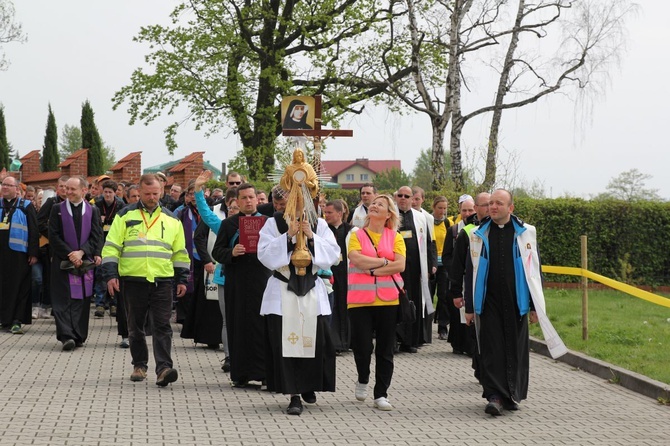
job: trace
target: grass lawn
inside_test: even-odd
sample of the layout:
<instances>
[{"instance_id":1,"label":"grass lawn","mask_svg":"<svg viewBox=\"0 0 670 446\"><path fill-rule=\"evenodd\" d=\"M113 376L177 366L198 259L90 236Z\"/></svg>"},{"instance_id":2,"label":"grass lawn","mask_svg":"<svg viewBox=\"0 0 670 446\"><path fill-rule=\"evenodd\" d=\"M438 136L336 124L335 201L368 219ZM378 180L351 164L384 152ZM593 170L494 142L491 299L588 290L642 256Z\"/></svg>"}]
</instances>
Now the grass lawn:
<instances>
[{"instance_id":1,"label":"grass lawn","mask_svg":"<svg viewBox=\"0 0 670 446\"><path fill-rule=\"evenodd\" d=\"M663 382L670 384L670 308L659 306L614 290L589 290L588 340L582 340L581 290L545 289L545 295L548 315L552 323L569 349L574 350ZM538 324L533 324L530 332L532 336L542 339L542 334Z\"/></svg>"}]
</instances>

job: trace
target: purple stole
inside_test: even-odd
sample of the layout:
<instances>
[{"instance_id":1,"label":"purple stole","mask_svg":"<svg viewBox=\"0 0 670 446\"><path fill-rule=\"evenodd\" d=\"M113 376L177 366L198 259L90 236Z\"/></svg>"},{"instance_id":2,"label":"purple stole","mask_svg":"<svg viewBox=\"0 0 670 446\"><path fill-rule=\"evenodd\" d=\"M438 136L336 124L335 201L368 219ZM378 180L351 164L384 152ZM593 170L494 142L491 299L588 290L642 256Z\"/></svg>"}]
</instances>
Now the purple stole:
<instances>
[{"instance_id":1,"label":"purple stole","mask_svg":"<svg viewBox=\"0 0 670 446\"><path fill-rule=\"evenodd\" d=\"M61 216L64 240L68 245L74 249L79 249L84 242L89 238L91 230L92 212L91 206L84 200L83 203L81 225L81 239L77 240L73 217L70 213L68 207L68 201L61 202ZM81 300L85 297L93 295L94 271L89 269L82 277L71 274L68 274L71 298Z\"/></svg>"},{"instance_id":2,"label":"purple stole","mask_svg":"<svg viewBox=\"0 0 670 446\"><path fill-rule=\"evenodd\" d=\"M184 231L186 248L190 258L190 270L187 285L186 293L194 293L194 267L193 244L193 233L194 229L192 220L189 215L189 207L185 204L180 215Z\"/></svg>"}]
</instances>

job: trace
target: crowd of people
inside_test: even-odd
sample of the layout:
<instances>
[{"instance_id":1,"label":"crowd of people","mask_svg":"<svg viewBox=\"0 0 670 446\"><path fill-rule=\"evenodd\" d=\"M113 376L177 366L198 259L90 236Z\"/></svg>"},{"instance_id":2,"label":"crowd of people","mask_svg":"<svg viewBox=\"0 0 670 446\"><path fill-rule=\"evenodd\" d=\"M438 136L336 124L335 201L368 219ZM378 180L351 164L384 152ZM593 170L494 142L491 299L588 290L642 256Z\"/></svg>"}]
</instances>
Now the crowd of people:
<instances>
[{"instance_id":1,"label":"crowd of people","mask_svg":"<svg viewBox=\"0 0 670 446\"><path fill-rule=\"evenodd\" d=\"M537 321L534 302L542 296L530 296L530 269L540 270L534 228L515 217L512 193L502 189L458 198L458 214L449 217L447 197L434 197L431 214L424 209L425 192L419 187L402 186L392 195L379 194L372 183L359 187L360 201L350 213L346 201L309 194L308 180L299 180L307 201L313 198L318 218L288 218L296 202L290 181L283 181L267 193L256 188L235 171L227 175L224 189L207 189L212 172L206 171L185 185L172 184L168 191L165 174L144 174L136 185L113 181L105 174L89 185L84 177L60 177L57 188L24 187L12 175L3 177L0 216L0 323L10 334L21 335L32 319L53 318L62 351L73 351L87 342L90 316L116 318L120 347L129 349L133 367L130 380L137 382L147 379L149 355L146 337L151 334L157 386L167 386L179 377L171 356L173 323L180 324L180 336L224 353L221 367L236 387L261 387L290 396L287 414L301 415L304 403L315 404L316 392L335 391L336 357L352 350L358 377L351 390L358 401L367 400L373 352L375 358L373 406L382 411L393 410L388 393L392 380L396 353L418 354L422 346L432 342L433 324L437 324L438 340L450 343L454 354L471 356L475 376L482 385L486 413L499 416L505 410L517 410L528 389L528 323ZM410 321L399 319L401 299L412 303L414 314ZM293 260L299 251L309 253L304 268ZM294 155L296 170L306 164L301 154Z\"/></svg>"}]
</instances>

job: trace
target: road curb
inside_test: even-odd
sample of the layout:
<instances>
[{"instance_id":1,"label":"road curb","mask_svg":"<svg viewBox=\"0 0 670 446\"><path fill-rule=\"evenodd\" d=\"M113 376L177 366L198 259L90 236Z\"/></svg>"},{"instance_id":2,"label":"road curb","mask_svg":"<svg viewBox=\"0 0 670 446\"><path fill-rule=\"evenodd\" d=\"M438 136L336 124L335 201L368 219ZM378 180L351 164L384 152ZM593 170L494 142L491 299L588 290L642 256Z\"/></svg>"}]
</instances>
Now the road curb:
<instances>
[{"instance_id":1,"label":"road curb","mask_svg":"<svg viewBox=\"0 0 670 446\"><path fill-rule=\"evenodd\" d=\"M586 355L578 352L568 351L568 353L557 359L557 360L599 377L605 379L614 384L618 384L625 388L654 399L658 401L670 401L670 385L652 379L645 376L617 366ZM531 337L530 340L530 350L547 357L551 357L545 342L541 340Z\"/></svg>"}]
</instances>

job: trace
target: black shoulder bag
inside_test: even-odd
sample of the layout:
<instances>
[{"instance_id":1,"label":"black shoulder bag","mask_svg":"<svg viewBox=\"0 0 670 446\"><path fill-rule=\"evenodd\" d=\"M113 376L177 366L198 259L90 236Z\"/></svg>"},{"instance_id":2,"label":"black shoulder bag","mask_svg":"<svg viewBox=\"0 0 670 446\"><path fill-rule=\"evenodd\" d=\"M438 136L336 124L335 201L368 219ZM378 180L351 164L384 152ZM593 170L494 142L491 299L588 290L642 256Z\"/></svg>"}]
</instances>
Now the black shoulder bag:
<instances>
[{"instance_id":1,"label":"black shoulder bag","mask_svg":"<svg viewBox=\"0 0 670 446\"><path fill-rule=\"evenodd\" d=\"M415 303L408 298L406 290L400 287L393 276L392 274L391 277L398 291L398 297L399 301L398 310L398 317L397 324L414 323L416 320L416 308ZM369 239L378 256L377 250L372 240L366 230L364 228L363 231Z\"/></svg>"}]
</instances>

